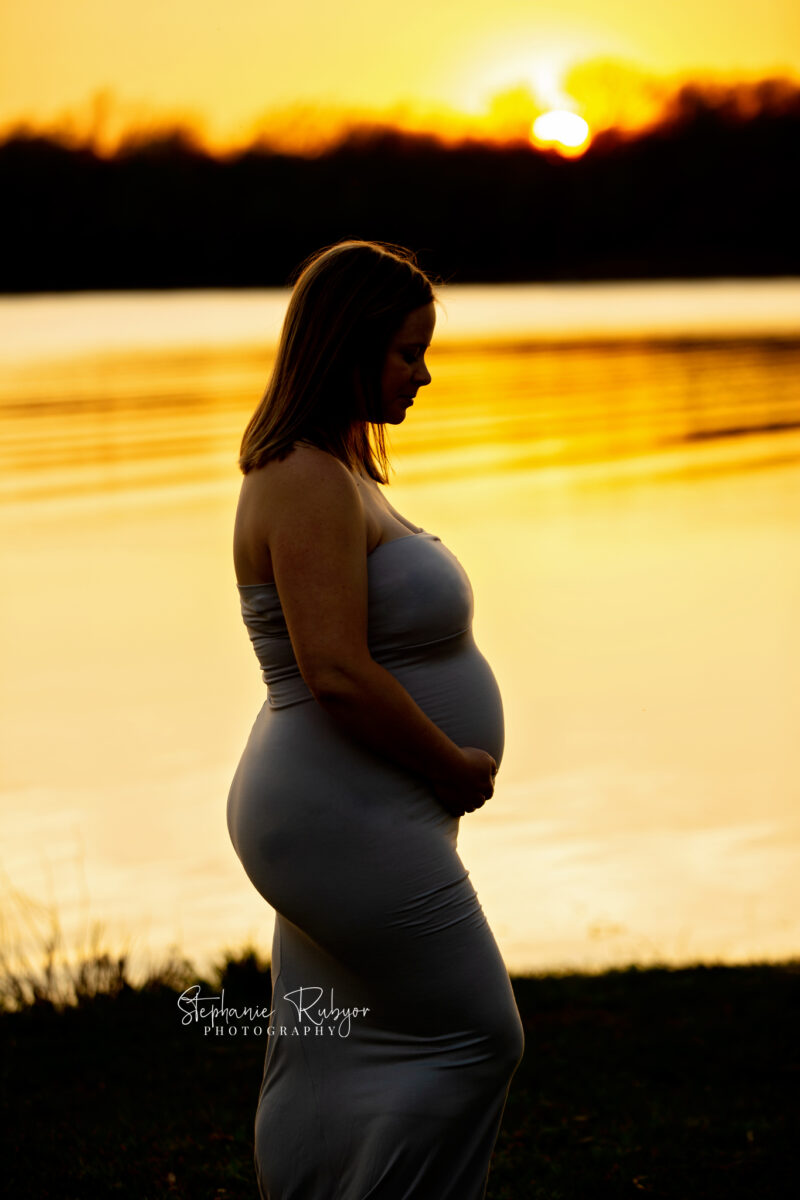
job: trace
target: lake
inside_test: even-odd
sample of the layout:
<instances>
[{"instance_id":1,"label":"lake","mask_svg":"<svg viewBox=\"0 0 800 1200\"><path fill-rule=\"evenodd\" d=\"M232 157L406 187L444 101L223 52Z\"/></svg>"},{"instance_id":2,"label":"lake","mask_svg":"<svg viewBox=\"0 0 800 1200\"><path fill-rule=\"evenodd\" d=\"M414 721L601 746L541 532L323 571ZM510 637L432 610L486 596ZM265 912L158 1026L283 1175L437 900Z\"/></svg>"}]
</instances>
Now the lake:
<instances>
[{"instance_id":1,"label":"lake","mask_svg":"<svg viewBox=\"0 0 800 1200\"><path fill-rule=\"evenodd\" d=\"M796 681L800 673L800 280L449 288L430 356L433 382L392 437L392 502L413 521L442 536L470 573L476 597L475 637L498 677L506 708L507 746L493 801L461 823L459 848L511 969L592 969L631 962L748 961L797 954L799 925L800 759ZM0 299L0 531L2 535L2 765L0 769L4 946L30 945L56 912L67 947L127 946L140 964L175 947L199 963L248 939L269 951L272 914L250 886L228 840L224 808L229 781L265 691L238 609L230 549L240 436L267 378L287 294L267 291L45 296Z\"/></svg>"}]
</instances>

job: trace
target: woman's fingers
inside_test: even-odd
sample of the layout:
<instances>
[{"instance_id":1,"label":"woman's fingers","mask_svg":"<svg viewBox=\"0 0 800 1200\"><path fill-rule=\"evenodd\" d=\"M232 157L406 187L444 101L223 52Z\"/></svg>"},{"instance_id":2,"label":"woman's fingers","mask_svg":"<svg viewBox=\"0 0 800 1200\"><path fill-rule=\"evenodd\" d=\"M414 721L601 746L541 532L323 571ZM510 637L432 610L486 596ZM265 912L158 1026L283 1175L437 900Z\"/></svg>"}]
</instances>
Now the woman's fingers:
<instances>
[{"instance_id":1,"label":"woman's fingers","mask_svg":"<svg viewBox=\"0 0 800 1200\"><path fill-rule=\"evenodd\" d=\"M464 778L457 783L440 783L434 787L434 791L442 805L456 818L483 807L487 800L493 796L497 765L494 759L485 750L467 747L461 749L468 769Z\"/></svg>"}]
</instances>

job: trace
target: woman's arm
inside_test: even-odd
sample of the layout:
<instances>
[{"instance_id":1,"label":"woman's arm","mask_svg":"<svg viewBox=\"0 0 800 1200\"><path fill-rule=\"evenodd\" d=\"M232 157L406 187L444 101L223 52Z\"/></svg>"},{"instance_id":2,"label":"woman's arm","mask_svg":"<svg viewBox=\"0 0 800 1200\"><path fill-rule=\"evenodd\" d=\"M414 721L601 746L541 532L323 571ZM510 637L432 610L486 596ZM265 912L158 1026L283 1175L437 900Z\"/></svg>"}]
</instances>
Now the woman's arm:
<instances>
[{"instance_id":1,"label":"woman's arm","mask_svg":"<svg viewBox=\"0 0 800 1200\"><path fill-rule=\"evenodd\" d=\"M316 700L353 737L390 760L427 779L443 805L456 815L475 809L492 795L495 763L491 756L478 748L460 748L426 716L398 680L370 657L367 641L367 524L354 478L336 458L315 448L298 448L283 461L271 463L248 477L251 495L242 509L240 536L250 548L250 557L267 549L299 670Z\"/></svg>"}]
</instances>

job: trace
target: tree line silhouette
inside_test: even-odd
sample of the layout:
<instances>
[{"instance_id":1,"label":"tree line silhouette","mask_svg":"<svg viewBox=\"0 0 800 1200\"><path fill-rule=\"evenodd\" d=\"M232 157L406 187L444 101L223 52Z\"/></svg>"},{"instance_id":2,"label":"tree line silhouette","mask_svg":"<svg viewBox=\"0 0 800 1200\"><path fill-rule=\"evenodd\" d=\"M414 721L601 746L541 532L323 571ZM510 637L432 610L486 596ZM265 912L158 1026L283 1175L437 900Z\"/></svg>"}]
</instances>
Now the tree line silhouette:
<instances>
[{"instance_id":1,"label":"tree line silhouette","mask_svg":"<svg viewBox=\"0 0 800 1200\"><path fill-rule=\"evenodd\" d=\"M284 286L294 267L315 249L344 237L374 238L414 247L426 269L453 282L617 279L800 274L800 174L796 167L800 129L800 88L782 79L751 87L685 86L675 95L657 126L634 137L612 129L599 135L581 158L565 159L521 141L501 144L473 140L447 147L433 135L416 135L377 125L355 129L316 157L293 156L259 145L225 157L213 156L179 128L159 136L131 138L110 157L20 129L0 143L0 193L5 211L5 244L0 266L0 292L106 289Z\"/></svg>"}]
</instances>

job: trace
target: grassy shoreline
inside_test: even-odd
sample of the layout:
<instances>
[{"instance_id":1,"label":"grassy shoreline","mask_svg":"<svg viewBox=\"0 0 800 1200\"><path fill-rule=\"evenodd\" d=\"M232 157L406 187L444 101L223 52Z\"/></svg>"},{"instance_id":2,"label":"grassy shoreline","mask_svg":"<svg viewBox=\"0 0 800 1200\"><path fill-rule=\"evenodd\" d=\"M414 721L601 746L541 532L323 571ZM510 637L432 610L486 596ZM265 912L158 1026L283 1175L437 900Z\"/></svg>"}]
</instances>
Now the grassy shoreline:
<instances>
[{"instance_id":1,"label":"grassy shoreline","mask_svg":"<svg viewBox=\"0 0 800 1200\"><path fill-rule=\"evenodd\" d=\"M800 960L778 964L630 968L595 974L525 976L512 979L526 1033L526 1054L511 1086L486 1200L589 1200L645 1194L677 1200L782 1196L793 1177L800 1123L797 1093L800 1059L795 1031L800 1010ZM8 1150L5 1173L8 1195L65 1200L108 1196L197 1200L256 1200L252 1161L252 1127L267 1037L212 1036L198 1023L182 1026L177 997L189 983L202 982L204 996L226 989L226 1004L257 1004L269 995L268 966L251 950L221 961L209 980L198 980L186 962L171 963L138 988L126 981L123 959L83 971L95 984L66 1006L41 993L33 1003L0 1013L3 1091L2 1121Z\"/></svg>"}]
</instances>

